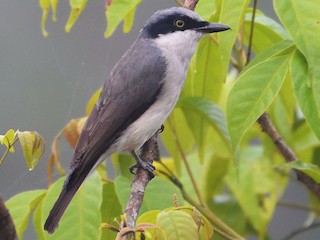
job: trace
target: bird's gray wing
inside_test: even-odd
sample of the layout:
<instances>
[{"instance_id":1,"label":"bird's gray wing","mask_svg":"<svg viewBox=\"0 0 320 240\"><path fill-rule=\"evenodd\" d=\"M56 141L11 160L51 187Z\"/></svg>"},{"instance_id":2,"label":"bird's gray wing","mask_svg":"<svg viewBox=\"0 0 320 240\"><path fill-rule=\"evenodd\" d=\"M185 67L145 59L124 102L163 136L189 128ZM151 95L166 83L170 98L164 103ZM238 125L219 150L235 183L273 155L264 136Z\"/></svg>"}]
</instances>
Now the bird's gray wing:
<instances>
[{"instance_id":1,"label":"bird's gray wing","mask_svg":"<svg viewBox=\"0 0 320 240\"><path fill-rule=\"evenodd\" d=\"M152 45L150 40L139 40L125 53L113 70L110 77L104 86L98 102L89 116L79 139L71 167L71 171L83 169L91 169L100 157L131 123L141 116L157 98L161 91L166 67L165 61L161 55L160 50Z\"/></svg>"},{"instance_id":2,"label":"bird's gray wing","mask_svg":"<svg viewBox=\"0 0 320 240\"><path fill-rule=\"evenodd\" d=\"M120 60L111 73L110 77L104 86L98 101L88 118L85 124L76 147L74 156L72 160L68 176L59 197L50 213L45 225L45 228L49 233L54 231L63 213L80 186L91 171L101 156L131 123L141 116L157 98L161 92L166 67L166 63L158 49L152 45L150 40L140 40L134 43ZM147 45L145 41L150 41Z\"/></svg>"}]
</instances>

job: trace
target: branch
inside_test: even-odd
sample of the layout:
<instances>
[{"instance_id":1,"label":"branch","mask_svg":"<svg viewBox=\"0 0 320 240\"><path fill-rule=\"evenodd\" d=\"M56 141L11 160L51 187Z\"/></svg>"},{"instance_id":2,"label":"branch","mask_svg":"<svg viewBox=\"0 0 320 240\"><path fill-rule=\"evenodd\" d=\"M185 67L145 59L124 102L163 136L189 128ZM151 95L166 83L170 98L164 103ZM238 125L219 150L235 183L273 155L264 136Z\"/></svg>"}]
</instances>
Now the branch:
<instances>
[{"instance_id":1,"label":"branch","mask_svg":"<svg viewBox=\"0 0 320 240\"><path fill-rule=\"evenodd\" d=\"M18 238L16 232L15 227L9 212L4 203L4 201L1 195L0 196L0 239L13 240L17 240Z\"/></svg>"},{"instance_id":2,"label":"branch","mask_svg":"<svg viewBox=\"0 0 320 240\"><path fill-rule=\"evenodd\" d=\"M295 154L280 135L272 123L268 115L268 114L265 113L260 116L261 117L257 120L260 125L262 130L263 131L270 137L279 151L283 156L286 160L288 162L294 161L298 159L297 158ZM304 173L296 169L293 170L295 171L298 181L299 181L305 185L319 200L320 198L320 185L316 182L310 177Z\"/></svg>"},{"instance_id":3,"label":"branch","mask_svg":"<svg viewBox=\"0 0 320 240\"><path fill-rule=\"evenodd\" d=\"M138 168L131 186L131 192L127 207L125 211L126 214L127 226L131 228L134 228L137 216L140 208L142 204L144 195L145 189L148 183L152 178L147 170L140 168ZM158 146L157 139L158 133L156 133L142 146L141 151L140 158L147 162L152 163L156 156L158 152Z\"/></svg>"},{"instance_id":4,"label":"branch","mask_svg":"<svg viewBox=\"0 0 320 240\"><path fill-rule=\"evenodd\" d=\"M295 238L296 239L295 237L300 234L313 229L315 228L319 228L320 227L320 223L315 223L313 224L305 227L305 226L296 230L292 232L287 236L282 240L290 240Z\"/></svg>"},{"instance_id":5,"label":"branch","mask_svg":"<svg viewBox=\"0 0 320 240\"><path fill-rule=\"evenodd\" d=\"M126 214L126 221L122 221L120 225L120 229L123 229L126 227L133 229L135 226L139 211L141 207L143 201L144 193L148 183L152 178L147 170L142 168L138 168L131 186L131 191L130 195L125 212ZM145 161L151 163L157 158L159 152L158 147L157 139L158 133L155 133L141 148L140 158ZM120 230L118 236L120 239L124 239ZM130 238L131 234L127 237Z\"/></svg>"},{"instance_id":6,"label":"branch","mask_svg":"<svg viewBox=\"0 0 320 240\"><path fill-rule=\"evenodd\" d=\"M197 4L199 0L186 0L183 7L193 11L195 9L196 5Z\"/></svg>"}]
</instances>

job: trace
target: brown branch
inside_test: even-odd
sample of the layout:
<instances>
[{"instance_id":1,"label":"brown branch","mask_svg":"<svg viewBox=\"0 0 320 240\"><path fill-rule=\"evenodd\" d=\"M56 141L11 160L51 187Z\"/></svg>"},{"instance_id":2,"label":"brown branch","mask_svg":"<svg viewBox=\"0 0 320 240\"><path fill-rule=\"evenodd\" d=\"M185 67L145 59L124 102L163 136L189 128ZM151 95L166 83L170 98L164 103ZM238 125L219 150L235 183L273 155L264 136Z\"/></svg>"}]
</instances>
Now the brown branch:
<instances>
[{"instance_id":1,"label":"brown branch","mask_svg":"<svg viewBox=\"0 0 320 240\"><path fill-rule=\"evenodd\" d=\"M141 207L143 201L144 193L148 183L152 178L147 170L142 168L138 168L133 181L132 181L130 197L128 201L127 206L125 211L126 217L126 222L122 221L119 228L123 229L126 227L133 229L135 226L139 211ZM158 147L157 139L158 133L155 133L141 148L140 158L148 163L152 164L153 160L157 158L159 152ZM119 239L123 239L121 230L118 235ZM131 235L129 234L128 239Z\"/></svg>"},{"instance_id":2,"label":"brown branch","mask_svg":"<svg viewBox=\"0 0 320 240\"><path fill-rule=\"evenodd\" d=\"M186 0L183 7L193 11L195 8L199 0Z\"/></svg>"},{"instance_id":3,"label":"brown branch","mask_svg":"<svg viewBox=\"0 0 320 240\"><path fill-rule=\"evenodd\" d=\"M5 205L2 197L0 194L0 239L12 240L16 240L18 239L13 221L8 210Z\"/></svg>"},{"instance_id":4,"label":"brown branch","mask_svg":"<svg viewBox=\"0 0 320 240\"><path fill-rule=\"evenodd\" d=\"M259 125L260 124L262 131L263 131L270 137L281 154L283 155L287 162L289 162L297 160L297 158L295 154L280 135L272 123L268 115L269 114L263 113L258 120ZM299 181L305 185L319 200L320 198L320 185L316 182L310 177L304 173L296 169L293 170L295 171L298 181Z\"/></svg>"}]
</instances>

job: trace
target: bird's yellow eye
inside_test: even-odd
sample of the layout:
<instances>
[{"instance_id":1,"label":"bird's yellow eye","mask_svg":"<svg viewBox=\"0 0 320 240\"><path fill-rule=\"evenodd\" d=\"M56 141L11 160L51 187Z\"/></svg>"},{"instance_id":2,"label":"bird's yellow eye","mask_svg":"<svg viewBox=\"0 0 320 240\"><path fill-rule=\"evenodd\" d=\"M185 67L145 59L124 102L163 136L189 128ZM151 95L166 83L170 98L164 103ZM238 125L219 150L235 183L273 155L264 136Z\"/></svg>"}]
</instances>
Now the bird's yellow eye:
<instances>
[{"instance_id":1,"label":"bird's yellow eye","mask_svg":"<svg viewBox=\"0 0 320 240\"><path fill-rule=\"evenodd\" d=\"M185 22L183 20L179 19L177 21L176 19L174 23L176 27L181 28L185 26Z\"/></svg>"}]
</instances>

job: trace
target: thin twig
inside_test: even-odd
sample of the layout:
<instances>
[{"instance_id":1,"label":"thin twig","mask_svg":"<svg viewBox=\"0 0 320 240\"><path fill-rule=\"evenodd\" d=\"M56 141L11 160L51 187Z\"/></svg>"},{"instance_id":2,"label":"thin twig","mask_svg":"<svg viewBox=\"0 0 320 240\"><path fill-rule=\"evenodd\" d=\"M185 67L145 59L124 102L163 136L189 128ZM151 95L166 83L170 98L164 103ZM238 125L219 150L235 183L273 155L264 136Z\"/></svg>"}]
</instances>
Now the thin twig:
<instances>
[{"instance_id":1,"label":"thin twig","mask_svg":"<svg viewBox=\"0 0 320 240\"><path fill-rule=\"evenodd\" d=\"M188 162L185 154L179 139L177 134L171 122L170 118L168 118L167 121L172 132L174 137L174 139L178 148L178 150L181 156L181 158L185 166L195 192L201 205L205 205L205 203L202 197L198 186L196 181L194 177L190 166Z\"/></svg>"},{"instance_id":2,"label":"thin twig","mask_svg":"<svg viewBox=\"0 0 320 240\"><path fill-rule=\"evenodd\" d=\"M199 0L186 0L183 6L184 7L188 9L193 11L195 8Z\"/></svg>"},{"instance_id":3,"label":"thin twig","mask_svg":"<svg viewBox=\"0 0 320 240\"><path fill-rule=\"evenodd\" d=\"M252 15L250 31L249 38L249 42L247 54L247 62L250 62L251 58L251 54L252 46L253 36L254 28L255 18L257 6L257 1L259 0L254 0L253 10Z\"/></svg>"},{"instance_id":4,"label":"thin twig","mask_svg":"<svg viewBox=\"0 0 320 240\"><path fill-rule=\"evenodd\" d=\"M313 224L305 227L305 226L292 232L281 240L290 240L297 236L298 235L304 232L311 230L315 228L319 228L320 227L320 223L315 223Z\"/></svg>"},{"instance_id":5,"label":"thin twig","mask_svg":"<svg viewBox=\"0 0 320 240\"><path fill-rule=\"evenodd\" d=\"M258 121L263 132L264 132L271 138L278 150L286 160L287 162L291 162L296 160L298 159L292 149L288 146L284 140L280 135L272 123L267 113L263 113L259 118L257 121ZM298 181L299 181L305 185L319 200L320 198L320 185L316 182L310 177L304 173L296 169L293 170L295 171Z\"/></svg>"},{"instance_id":6,"label":"thin twig","mask_svg":"<svg viewBox=\"0 0 320 240\"><path fill-rule=\"evenodd\" d=\"M177 4L181 7L183 7L184 3L180 0L176 0Z\"/></svg>"},{"instance_id":7,"label":"thin twig","mask_svg":"<svg viewBox=\"0 0 320 240\"><path fill-rule=\"evenodd\" d=\"M296 209L301 210L302 210L310 212L313 212L319 215L320 215L320 209L315 208L308 206L302 205L300 204L287 202L283 201L280 201L276 204L280 206Z\"/></svg>"}]
</instances>

